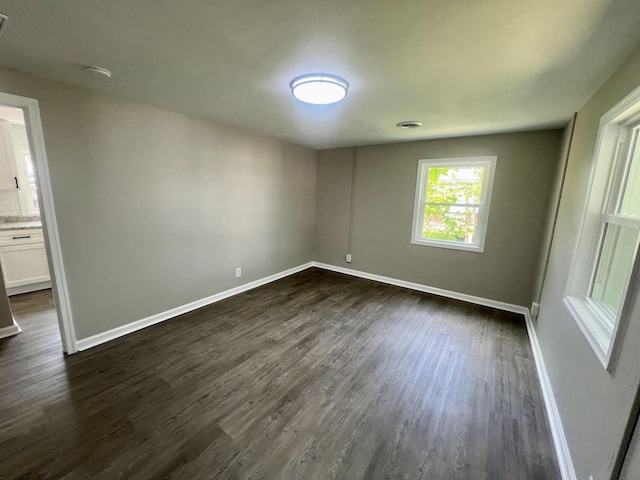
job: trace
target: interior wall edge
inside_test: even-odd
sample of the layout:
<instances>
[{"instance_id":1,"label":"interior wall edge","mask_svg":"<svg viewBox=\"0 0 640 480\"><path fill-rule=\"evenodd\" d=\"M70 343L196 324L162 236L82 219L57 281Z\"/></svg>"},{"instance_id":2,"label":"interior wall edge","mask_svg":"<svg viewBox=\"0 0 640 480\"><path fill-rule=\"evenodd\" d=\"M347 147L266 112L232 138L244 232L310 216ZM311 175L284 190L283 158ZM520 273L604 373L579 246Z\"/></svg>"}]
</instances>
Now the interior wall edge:
<instances>
[{"instance_id":1,"label":"interior wall edge","mask_svg":"<svg viewBox=\"0 0 640 480\"><path fill-rule=\"evenodd\" d=\"M544 286L544 281L549 265L550 254L556 228L562 195L573 139L577 117L576 111L565 127L565 132L561 148L559 165L556 178L551 192L547 224L544 232L541 251L539 257L538 272L537 272L532 301L539 304Z\"/></svg>"}]
</instances>

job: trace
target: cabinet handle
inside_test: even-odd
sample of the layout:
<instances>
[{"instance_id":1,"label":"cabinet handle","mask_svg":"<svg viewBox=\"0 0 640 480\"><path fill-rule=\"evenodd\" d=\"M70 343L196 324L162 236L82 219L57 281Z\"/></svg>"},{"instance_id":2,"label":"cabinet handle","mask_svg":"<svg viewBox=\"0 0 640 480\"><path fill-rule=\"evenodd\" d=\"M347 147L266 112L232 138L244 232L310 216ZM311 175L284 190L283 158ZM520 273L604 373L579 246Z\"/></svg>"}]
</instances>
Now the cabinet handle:
<instances>
[{"instance_id":1,"label":"cabinet handle","mask_svg":"<svg viewBox=\"0 0 640 480\"><path fill-rule=\"evenodd\" d=\"M23 235L19 236L14 236L11 238L15 240L18 239L26 239L31 238L31 235Z\"/></svg>"},{"instance_id":2,"label":"cabinet handle","mask_svg":"<svg viewBox=\"0 0 640 480\"><path fill-rule=\"evenodd\" d=\"M14 177L16 188L16 189L20 189L19 188L18 178L16 177Z\"/></svg>"}]
</instances>

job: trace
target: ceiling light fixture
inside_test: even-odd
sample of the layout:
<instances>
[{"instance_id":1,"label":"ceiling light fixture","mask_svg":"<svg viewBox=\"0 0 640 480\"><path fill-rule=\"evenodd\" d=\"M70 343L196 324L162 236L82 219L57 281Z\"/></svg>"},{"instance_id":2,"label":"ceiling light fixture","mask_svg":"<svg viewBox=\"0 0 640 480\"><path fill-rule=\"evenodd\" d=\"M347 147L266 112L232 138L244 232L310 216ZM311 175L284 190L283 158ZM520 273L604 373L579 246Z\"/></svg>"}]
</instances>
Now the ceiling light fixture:
<instances>
[{"instance_id":1,"label":"ceiling light fixture","mask_svg":"<svg viewBox=\"0 0 640 480\"><path fill-rule=\"evenodd\" d=\"M92 66L87 66L83 68L83 72L84 71L94 76L104 78L111 78L112 76L111 72L108 70L102 67Z\"/></svg>"},{"instance_id":2,"label":"ceiling light fixture","mask_svg":"<svg viewBox=\"0 0 640 480\"><path fill-rule=\"evenodd\" d=\"M293 95L300 100L306 103L315 104L329 104L337 102L343 99L347 94L348 88L348 84L346 80L338 76L329 74L306 74L295 78L291 81L290 85Z\"/></svg>"},{"instance_id":3,"label":"ceiling light fixture","mask_svg":"<svg viewBox=\"0 0 640 480\"><path fill-rule=\"evenodd\" d=\"M396 124L397 127L403 129L413 129L418 128L422 126L422 122L416 121L404 121Z\"/></svg>"}]
</instances>

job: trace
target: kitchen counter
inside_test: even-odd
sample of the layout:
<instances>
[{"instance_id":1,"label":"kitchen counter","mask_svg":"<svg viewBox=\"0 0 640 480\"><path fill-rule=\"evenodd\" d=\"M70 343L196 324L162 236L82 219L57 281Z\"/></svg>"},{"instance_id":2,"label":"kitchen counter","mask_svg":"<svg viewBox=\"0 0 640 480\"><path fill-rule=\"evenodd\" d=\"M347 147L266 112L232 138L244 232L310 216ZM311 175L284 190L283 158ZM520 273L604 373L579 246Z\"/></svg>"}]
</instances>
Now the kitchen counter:
<instances>
[{"instance_id":1,"label":"kitchen counter","mask_svg":"<svg viewBox=\"0 0 640 480\"><path fill-rule=\"evenodd\" d=\"M41 221L32 221L28 222L3 223L0 223L0 231L22 230L42 228L42 224Z\"/></svg>"}]
</instances>

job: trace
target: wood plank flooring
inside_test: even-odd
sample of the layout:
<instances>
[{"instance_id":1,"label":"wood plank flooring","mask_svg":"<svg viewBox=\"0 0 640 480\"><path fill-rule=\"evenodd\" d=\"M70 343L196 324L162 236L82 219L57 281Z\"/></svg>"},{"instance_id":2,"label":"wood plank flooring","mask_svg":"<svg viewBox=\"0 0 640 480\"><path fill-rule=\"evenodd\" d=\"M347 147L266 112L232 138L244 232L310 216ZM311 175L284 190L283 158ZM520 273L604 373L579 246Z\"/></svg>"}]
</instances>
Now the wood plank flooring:
<instances>
[{"instance_id":1,"label":"wood plank flooring","mask_svg":"<svg viewBox=\"0 0 640 480\"><path fill-rule=\"evenodd\" d=\"M25 333L0 342L0 478L113 479L509 479L560 479L557 464L524 321L520 316L317 269L311 269L70 357L63 356L49 291L12 297L14 314Z\"/></svg>"}]
</instances>

